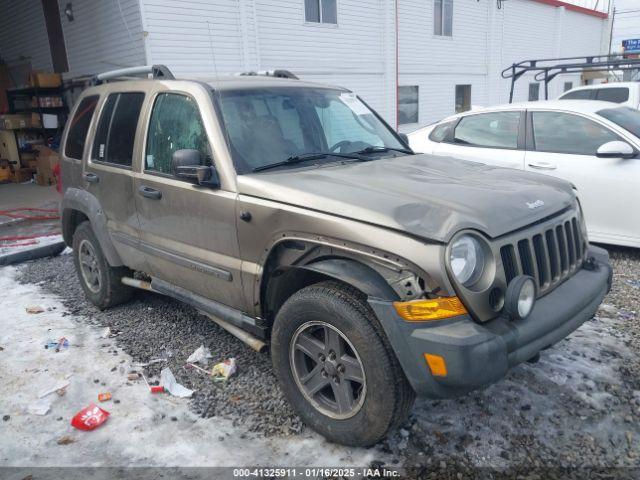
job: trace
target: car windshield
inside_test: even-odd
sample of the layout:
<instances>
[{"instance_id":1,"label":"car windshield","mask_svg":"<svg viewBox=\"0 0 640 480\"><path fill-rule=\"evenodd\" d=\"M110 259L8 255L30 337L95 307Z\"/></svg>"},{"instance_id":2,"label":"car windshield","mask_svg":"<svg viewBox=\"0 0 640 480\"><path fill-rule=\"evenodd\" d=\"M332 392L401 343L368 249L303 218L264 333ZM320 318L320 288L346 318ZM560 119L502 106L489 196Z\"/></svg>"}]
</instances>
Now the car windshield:
<instances>
[{"instance_id":1,"label":"car windshield","mask_svg":"<svg viewBox=\"0 0 640 480\"><path fill-rule=\"evenodd\" d=\"M230 148L236 169L239 174L249 173L280 162L284 166L293 165L307 158L316 161L345 161L345 157L353 161L360 158L354 152L363 152L369 155L366 160L372 160L385 154L394 155L394 149L402 150L406 149L394 132L351 92L334 89L298 87L274 87L254 89L223 90L216 94L219 104Z\"/></svg>"},{"instance_id":2,"label":"car windshield","mask_svg":"<svg viewBox=\"0 0 640 480\"><path fill-rule=\"evenodd\" d=\"M640 111L627 107L619 107L617 108L604 109L596 112L601 116L618 125L636 136L640 138Z\"/></svg>"}]
</instances>

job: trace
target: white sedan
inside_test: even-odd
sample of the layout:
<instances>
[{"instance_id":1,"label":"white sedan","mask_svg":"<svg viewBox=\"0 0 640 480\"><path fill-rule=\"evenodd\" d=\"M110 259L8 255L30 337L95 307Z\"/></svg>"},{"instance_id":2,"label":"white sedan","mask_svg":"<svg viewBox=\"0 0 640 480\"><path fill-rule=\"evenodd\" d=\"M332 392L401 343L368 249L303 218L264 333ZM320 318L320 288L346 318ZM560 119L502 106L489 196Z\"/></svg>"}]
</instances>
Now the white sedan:
<instances>
[{"instance_id":1,"label":"white sedan","mask_svg":"<svg viewBox=\"0 0 640 480\"><path fill-rule=\"evenodd\" d=\"M470 160L498 166L542 173L562 178L574 184L578 190L587 223L590 241L627 246L640 247L640 111L613 103L597 101L557 100L513 104L470 111L449 117L439 122L413 132L408 135L411 148L415 151Z\"/></svg>"}]
</instances>

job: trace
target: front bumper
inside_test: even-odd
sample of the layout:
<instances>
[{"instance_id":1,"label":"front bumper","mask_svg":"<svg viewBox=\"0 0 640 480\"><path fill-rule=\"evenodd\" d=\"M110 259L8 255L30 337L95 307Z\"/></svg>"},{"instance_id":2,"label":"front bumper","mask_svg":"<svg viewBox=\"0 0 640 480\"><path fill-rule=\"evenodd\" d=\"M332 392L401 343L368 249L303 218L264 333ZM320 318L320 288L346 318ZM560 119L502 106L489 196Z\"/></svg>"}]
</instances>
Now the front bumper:
<instances>
[{"instance_id":1,"label":"front bumper","mask_svg":"<svg viewBox=\"0 0 640 480\"><path fill-rule=\"evenodd\" d=\"M594 315L611 286L612 271L606 250L589 246L588 257L594 257L596 268L591 270L583 268L551 292L538 299L531 314L526 319L513 321L504 317L499 317L483 324L476 323L467 315L434 322L407 322L398 316L391 302L372 299L368 300L384 329L410 383L419 396L434 398L446 398L460 395L495 382L505 376L509 368L534 357L537 353L561 340ZM424 353L439 355L446 359L447 375L443 377L433 377L424 358Z\"/></svg>"}]
</instances>

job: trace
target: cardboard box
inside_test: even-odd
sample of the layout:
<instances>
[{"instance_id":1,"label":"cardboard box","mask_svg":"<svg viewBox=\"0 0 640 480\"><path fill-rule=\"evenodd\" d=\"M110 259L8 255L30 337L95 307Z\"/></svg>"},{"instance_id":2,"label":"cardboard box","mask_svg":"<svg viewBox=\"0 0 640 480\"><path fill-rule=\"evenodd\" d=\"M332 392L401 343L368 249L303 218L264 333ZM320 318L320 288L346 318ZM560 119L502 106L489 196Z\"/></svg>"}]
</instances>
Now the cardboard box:
<instances>
[{"instance_id":1,"label":"cardboard box","mask_svg":"<svg viewBox=\"0 0 640 480\"><path fill-rule=\"evenodd\" d=\"M0 129L10 130L14 129L27 128L31 126L31 114L5 114L0 116Z\"/></svg>"},{"instance_id":2,"label":"cardboard box","mask_svg":"<svg viewBox=\"0 0 640 480\"><path fill-rule=\"evenodd\" d=\"M52 88L61 86L62 82L62 78L60 74L56 73L43 72L31 71L28 76L28 84L33 87Z\"/></svg>"},{"instance_id":3,"label":"cardboard box","mask_svg":"<svg viewBox=\"0 0 640 480\"><path fill-rule=\"evenodd\" d=\"M59 163L59 156L54 150L42 145L34 145L33 147L38 153L36 163L37 161L36 176L36 183L39 185L53 185L57 182L53 170L54 166Z\"/></svg>"},{"instance_id":4,"label":"cardboard box","mask_svg":"<svg viewBox=\"0 0 640 480\"><path fill-rule=\"evenodd\" d=\"M16 183L20 183L27 182L31 180L33 175L32 170L28 168L22 168L15 170L13 173L13 181Z\"/></svg>"},{"instance_id":5,"label":"cardboard box","mask_svg":"<svg viewBox=\"0 0 640 480\"><path fill-rule=\"evenodd\" d=\"M14 132L9 130L0 130L0 160L5 160L14 162L18 162L20 158Z\"/></svg>"},{"instance_id":6,"label":"cardboard box","mask_svg":"<svg viewBox=\"0 0 640 480\"><path fill-rule=\"evenodd\" d=\"M0 182L4 182L10 180L11 178L11 172L8 166L0 166Z\"/></svg>"}]
</instances>

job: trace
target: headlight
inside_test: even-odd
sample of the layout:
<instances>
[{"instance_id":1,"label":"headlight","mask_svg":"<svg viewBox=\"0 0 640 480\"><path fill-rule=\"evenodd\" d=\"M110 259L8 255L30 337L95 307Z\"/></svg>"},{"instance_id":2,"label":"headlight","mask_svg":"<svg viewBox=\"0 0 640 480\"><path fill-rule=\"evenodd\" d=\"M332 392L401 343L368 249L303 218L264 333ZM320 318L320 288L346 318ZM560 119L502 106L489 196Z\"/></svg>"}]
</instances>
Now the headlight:
<instances>
[{"instance_id":1,"label":"headlight","mask_svg":"<svg viewBox=\"0 0 640 480\"><path fill-rule=\"evenodd\" d=\"M461 235L452 245L450 251L450 263L451 269L458 282L465 286L470 286L477 282L483 272L485 264L485 256L484 251L478 240L470 235Z\"/></svg>"}]
</instances>

